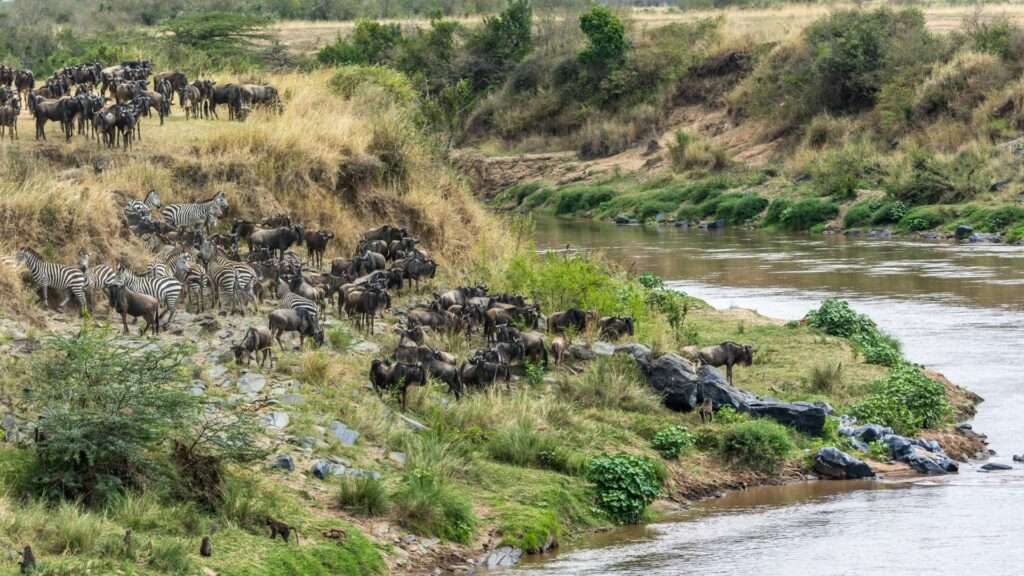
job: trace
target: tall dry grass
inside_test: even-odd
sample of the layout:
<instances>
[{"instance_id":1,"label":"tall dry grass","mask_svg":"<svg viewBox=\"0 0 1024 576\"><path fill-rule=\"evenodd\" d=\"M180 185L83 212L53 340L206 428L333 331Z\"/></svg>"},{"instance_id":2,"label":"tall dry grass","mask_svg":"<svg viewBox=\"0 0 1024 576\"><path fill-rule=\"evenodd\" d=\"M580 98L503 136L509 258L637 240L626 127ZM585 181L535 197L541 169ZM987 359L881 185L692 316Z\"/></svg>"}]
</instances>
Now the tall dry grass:
<instances>
[{"instance_id":1,"label":"tall dry grass","mask_svg":"<svg viewBox=\"0 0 1024 576\"><path fill-rule=\"evenodd\" d=\"M205 199L222 190L232 206L229 218L240 217L256 220L284 211L311 228L327 228L338 236L328 255L349 255L363 230L386 223L408 226L450 275L468 269L483 245L489 254L502 253L499 224L474 200L466 185L437 153L428 138L415 127L410 111L364 98L345 100L329 91L329 73L269 75L258 79L276 85L286 101L284 113L254 112L245 123L228 121L222 108L220 120L187 120L177 107L163 127L153 118L143 120L142 139L132 151L108 150L79 135L69 144L58 138L56 127L51 127L49 142L40 142L25 136L0 148L0 167L8 177L0 180L0 254L12 255L19 245L33 246L51 260L74 264L78 249L88 249L106 262L124 255L135 261L148 257L144 247L126 233L121 223L121 208L129 197L142 198L148 190L157 189L165 204ZM0 274L0 294L16 293L16 275L7 270Z\"/></svg>"}]
</instances>

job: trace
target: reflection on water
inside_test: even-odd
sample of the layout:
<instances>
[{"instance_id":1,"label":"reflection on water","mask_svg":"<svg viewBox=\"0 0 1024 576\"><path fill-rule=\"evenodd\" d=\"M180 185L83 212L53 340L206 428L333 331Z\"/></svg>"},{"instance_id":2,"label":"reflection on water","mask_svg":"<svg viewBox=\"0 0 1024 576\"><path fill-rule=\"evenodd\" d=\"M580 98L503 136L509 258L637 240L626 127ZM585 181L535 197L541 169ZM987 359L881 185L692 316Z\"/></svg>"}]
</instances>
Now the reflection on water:
<instances>
[{"instance_id":1,"label":"reflection on water","mask_svg":"<svg viewBox=\"0 0 1024 576\"><path fill-rule=\"evenodd\" d=\"M652 271L671 281L670 285L704 299L716 307L743 306L773 317L797 320L827 296L841 296L902 340L908 358L936 369L986 398L973 425L988 434L998 462L1010 463L1010 454L1024 452L1024 428L1018 407L1024 405L1024 288L1024 248L995 245L956 245L897 240L865 240L836 237L787 236L737 230L714 233L552 221L538 222L538 245L547 249L597 249L639 271ZM750 490L698 505L672 522L605 534L581 548L519 569L527 574L617 575L734 574L791 575L814 574L1024 574L1024 548L1018 542L1024 530L1024 469L986 475L967 465L958 476L917 480L912 488L896 490L888 483L815 483Z\"/></svg>"}]
</instances>

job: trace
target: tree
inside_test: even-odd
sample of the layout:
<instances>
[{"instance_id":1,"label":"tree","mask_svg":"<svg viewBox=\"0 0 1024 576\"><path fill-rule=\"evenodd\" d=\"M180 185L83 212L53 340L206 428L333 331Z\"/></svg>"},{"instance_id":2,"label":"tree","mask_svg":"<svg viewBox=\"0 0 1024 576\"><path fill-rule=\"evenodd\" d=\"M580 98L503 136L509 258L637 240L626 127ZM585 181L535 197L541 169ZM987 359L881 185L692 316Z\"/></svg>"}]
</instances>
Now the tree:
<instances>
[{"instance_id":1,"label":"tree","mask_svg":"<svg viewBox=\"0 0 1024 576\"><path fill-rule=\"evenodd\" d=\"M157 464L160 447L170 433L187 427L198 403L187 391L187 380L180 364L186 352L180 347L150 349L133 347L116 342L107 334L87 329L75 337L55 337L48 352L33 362L32 373L35 387L30 393L29 404L40 416L36 449L37 469L33 479L38 492L51 498L82 499L89 503L98 504L130 487L139 486Z\"/></svg>"},{"instance_id":2,"label":"tree","mask_svg":"<svg viewBox=\"0 0 1024 576\"><path fill-rule=\"evenodd\" d=\"M254 48L255 42L266 38L263 28L270 22L265 18L260 16L222 12L207 12L174 18L163 25L163 31L173 43L213 54L223 55L245 53Z\"/></svg>"},{"instance_id":3,"label":"tree","mask_svg":"<svg viewBox=\"0 0 1024 576\"><path fill-rule=\"evenodd\" d=\"M464 129L468 116L476 101L474 94L468 80L464 79L444 88L435 97L424 102L423 109L424 114L429 124L445 137L445 149L451 149L457 142Z\"/></svg>"},{"instance_id":4,"label":"tree","mask_svg":"<svg viewBox=\"0 0 1024 576\"><path fill-rule=\"evenodd\" d=\"M532 8L530 0L510 0L505 10L497 16L485 18L481 26L470 35L467 41L468 62L466 76L472 79L474 89L479 91L498 84L503 81L510 70L528 54L532 46Z\"/></svg>"},{"instance_id":5,"label":"tree","mask_svg":"<svg viewBox=\"0 0 1024 576\"><path fill-rule=\"evenodd\" d=\"M580 17L580 28L587 37L589 46L579 55L579 59L584 63L603 71L607 71L613 69L624 61L629 47L622 21L607 7L600 5L596 5Z\"/></svg>"},{"instance_id":6,"label":"tree","mask_svg":"<svg viewBox=\"0 0 1024 576\"><path fill-rule=\"evenodd\" d=\"M330 64L384 64L389 63L393 55L393 51L402 41L402 32L399 24L384 24L369 20L358 20L350 38L338 38L334 44L326 46L318 52L318 59L321 63Z\"/></svg>"}]
</instances>

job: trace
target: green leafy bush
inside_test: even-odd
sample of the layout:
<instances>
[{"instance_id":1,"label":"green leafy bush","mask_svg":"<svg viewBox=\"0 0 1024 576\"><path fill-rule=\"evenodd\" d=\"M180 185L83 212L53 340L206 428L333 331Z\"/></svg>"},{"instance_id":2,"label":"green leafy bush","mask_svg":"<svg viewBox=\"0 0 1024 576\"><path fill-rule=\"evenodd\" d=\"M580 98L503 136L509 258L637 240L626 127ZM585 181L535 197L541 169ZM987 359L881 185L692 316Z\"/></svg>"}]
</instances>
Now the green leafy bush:
<instances>
[{"instance_id":1,"label":"green leafy bush","mask_svg":"<svg viewBox=\"0 0 1024 576\"><path fill-rule=\"evenodd\" d=\"M666 459L677 459L681 454L694 445L694 437L687 431L685 427L674 425L662 429L657 433L652 441L651 445L656 450Z\"/></svg>"},{"instance_id":2,"label":"green leafy bush","mask_svg":"<svg viewBox=\"0 0 1024 576\"><path fill-rule=\"evenodd\" d=\"M597 503L613 520L623 523L639 523L646 508L660 493L660 484L654 463L646 458L624 453L609 455L603 455L591 460L586 478L595 484L597 492Z\"/></svg>"},{"instance_id":3,"label":"green leafy bush","mask_svg":"<svg viewBox=\"0 0 1024 576\"><path fill-rule=\"evenodd\" d=\"M343 64L378 65L387 63L397 45L402 41L402 34L401 27L397 24L388 24L370 20L360 19L356 24L351 36L347 38L339 36L334 43L324 46L317 54L317 59L321 64L336 65Z\"/></svg>"},{"instance_id":4,"label":"green leafy bush","mask_svg":"<svg viewBox=\"0 0 1024 576\"><path fill-rule=\"evenodd\" d=\"M842 201L856 198L857 190L873 184L880 169L874 161L873 154L874 152L868 144L854 144L830 151L812 166L811 173L818 194Z\"/></svg>"},{"instance_id":5,"label":"green leafy bush","mask_svg":"<svg viewBox=\"0 0 1024 576\"><path fill-rule=\"evenodd\" d=\"M188 351L181 347L139 349L117 342L109 334L85 328L77 336L53 338L46 352L33 357L32 382L43 384L32 389L28 400L35 412L46 415L40 420L39 432L47 441L35 443L36 467L34 478L36 491L46 497L58 499L81 499L91 504L100 504L130 488L139 486L157 470L169 447L168 438L190 428L197 416L198 401L188 393L187 380L182 361Z\"/></svg>"},{"instance_id":6,"label":"green leafy bush","mask_svg":"<svg viewBox=\"0 0 1024 576\"><path fill-rule=\"evenodd\" d=\"M903 363L892 368L886 377L872 383L870 396L853 407L850 413L863 422L877 423L892 427L899 434L912 435L922 428L934 428L944 423L950 416L951 410L943 385L927 377L922 370L911 364Z\"/></svg>"},{"instance_id":7,"label":"green leafy bush","mask_svg":"<svg viewBox=\"0 0 1024 576\"><path fill-rule=\"evenodd\" d=\"M795 448L788 431L784 426L769 420L757 419L731 425L723 431L720 449L723 457L732 463L741 465L754 470L765 472L774 472L784 460Z\"/></svg>"},{"instance_id":8,"label":"green leafy bush","mask_svg":"<svg viewBox=\"0 0 1024 576\"><path fill-rule=\"evenodd\" d=\"M755 193L728 193L720 196L716 205L715 215L730 224L741 224L751 221L764 211L769 206L769 201Z\"/></svg>"},{"instance_id":9,"label":"green leafy bush","mask_svg":"<svg viewBox=\"0 0 1024 576\"><path fill-rule=\"evenodd\" d=\"M798 231L807 230L834 217L838 214L839 208L835 202L827 199L810 197L794 200L786 198L779 198L772 202L768 209L765 219L766 224L775 225L785 230Z\"/></svg>"},{"instance_id":10,"label":"green leafy bush","mask_svg":"<svg viewBox=\"0 0 1024 576\"><path fill-rule=\"evenodd\" d=\"M589 211L609 200L616 194L613 190L604 186L588 186L587 185L566 188L558 192L555 210L557 215L566 215Z\"/></svg>"},{"instance_id":11,"label":"green leafy bush","mask_svg":"<svg viewBox=\"0 0 1024 576\"><path fill-rule=\"evenodd\" d=\"M902 358L898 341L880 331L875 323L868 317L853 310L845 300L830 298L825 300L819 308L808 313L806 319L809 326L821 330L827 334L846 338L851 340L869 363L890 366L897 364Z\"/></svg>"},{"instance_id":12,"label":"green leafy bush","mask_svg":"<svg viewBox=\"0 0 1024 576\"><path fill-rule=\"evenodd\" d=\"M390 68L380 66L350 65L339 68L330 81L331 88L342 97L350 99L362 94L369 94L382 96L393 102L406 105L416 103L418 95L406 76L401 73Z\"/></svg>"}]
</instances>

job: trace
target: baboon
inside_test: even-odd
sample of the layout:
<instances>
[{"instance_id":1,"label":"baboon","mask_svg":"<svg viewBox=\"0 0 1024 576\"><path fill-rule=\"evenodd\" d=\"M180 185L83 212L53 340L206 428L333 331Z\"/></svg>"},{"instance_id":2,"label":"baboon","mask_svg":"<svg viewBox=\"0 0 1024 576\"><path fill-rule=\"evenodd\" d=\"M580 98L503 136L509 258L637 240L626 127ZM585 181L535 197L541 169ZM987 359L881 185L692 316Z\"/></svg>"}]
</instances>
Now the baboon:
<instances>
[{"instance_id":1,"label":"baboon","mask_svg":"<svg viewBox=\"0 0 1024 576\"><path fill-rule=\"evenodd\" d=\"M702 423L709 423L713 421L714 412L713 407L713 401L709 398L705 398L698 408L698 410Z\"/></svg>"},{"instance_id":2,"label":"baboon","mask_svg":"<svg viewBox=\"0 0 1024 576\"><path fill-rule=\"evenodd\" d=\"M19 563L21 574L29 574L35 571L36 563L34 555L30 545L26 545L21 553L22 559Z\"/></svg>"},{"instance_id":3,"label":"baboon","mask_svg":"<svg viewBox=\"0 0 1024 576\"><path fill-rule=\"evenodd\" d=\"M203 557L212 557L212 545L209 537L205 535L202 539L199 553Z\"/></svg>"},{"instance_id":4,"label":"baboon","mask_svg":"<svg viewBox=\"0 0 1024 576\"><path fill-rule=\"evenodd\" d=\"M267 518L266 523L270 528L271 533L270 536L273 541L279 534L286 543L290 541L290 534L294 531L296 544L299 544L299 534L296 528L283 522L268 518Z\"/></svg>"}]
</instances>

